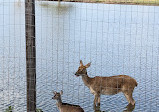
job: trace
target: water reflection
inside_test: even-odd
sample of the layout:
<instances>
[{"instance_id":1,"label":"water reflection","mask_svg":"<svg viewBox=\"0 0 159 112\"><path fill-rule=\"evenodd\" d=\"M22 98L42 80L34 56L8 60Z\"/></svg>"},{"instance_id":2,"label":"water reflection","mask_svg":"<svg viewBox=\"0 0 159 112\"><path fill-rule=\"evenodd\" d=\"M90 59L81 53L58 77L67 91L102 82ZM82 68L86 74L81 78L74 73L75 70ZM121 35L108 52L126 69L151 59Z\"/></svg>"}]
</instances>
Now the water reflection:
<instances>
[{"instance_id":1,"label":"water reflection","mask_svg":"<svg viewBox=\"0 0 159 112\"><path fill-rule=\"evenodd\" d=\"M132 112L135 109L135 105L129 104L125 107L125 110L123 110L123 112ZM100 105L94 106L94 112L106 112L106 111L103 111L100 109ZM107 110L107 111L109 111Z\"/></svg>"},{"instance_id":2,"label":"water reflection","mask_svg":"<svg viewBox=\"0 0 159 112\"><path fill-rule=\"evenodd\" d=\"M106 112L101 110L100 109L100 105L96 105L98 106L94 106L94 112Z\"/></svg>"},{"instance_id":3,"label":"water reflection","mask_svg":"<svg viewBox=\"0 0 159 112\"><path fill-rule=\"evenodd\" d=\"M131 112L135 109L135 105L129 104L125 107L127 109L122 112Z\"/></svg>"},{"instance_id":4,"label":"water reflection","mask_svg":"<svg viewBox=\"0 0 159 112\"><path fill-rule=\"evenodd\" d=\"M73 102L82 106L86 112L106 112L111 110L119 112L122 111L134 111L139 112L147 111L147 112L159 110L158 100L158 91L158 69L158 36L159 34L158 29L159 21L157 21L159 17L159 7L122 5L93 4L77 3L68 3L48 2L36 1L36 25L37 69L37 106L47 112L57 112L56 107L49 99L51 95L50 92L53 89L63 89L68 95L64 96L64 100L69 101L69 104ZM0 38L0 55L1 59L0 64L0 112L7 108L9 104L13 105L17 112L26 112L26 96L25 57L25 17L24 2L21 1L21 6L12 2L0 2L0 13L2 16L0 19ZM126 101L124 96L104 96L103 101L111 102L102 105L94 110L91 103L94 95L90 95L89 89L85 89L81 80L72 77L72 73L76 68L80 59L88 60L93 62L92 67L90 70L92 77L99 74L102 76L121 74L127 74L132 76L137 79L140 83L139 87L134 91L134 99L138 99L138 103L134 107L129 105L125 108L123 107Z\"/></svg>"},{"instance_id":5,"label":"water reflection","mask_svg":"<svg viewBox=\"0 0 159 112\"><path fill-rule=\"evenodd\" d=\"M16 6L19 7L21 6L23 2L20 0L19 0L15 2L15 8Z\"/></svg>"},{"instance_id":6,"label":"water reflection","mask_svg":"<svg viewBox=\"0 0 159 112\"><path fill-rule=\"evenodd\" d=\"M47 9L47 11L52 11L52 12L57 14L60 15L69 14L66 12L69 12L73 6L71 5L73 4L67 4L59 2L50 3L49 1L49 3L45 2L40 3L40 5L45 9Z\"/></svg>"}]
</instances>

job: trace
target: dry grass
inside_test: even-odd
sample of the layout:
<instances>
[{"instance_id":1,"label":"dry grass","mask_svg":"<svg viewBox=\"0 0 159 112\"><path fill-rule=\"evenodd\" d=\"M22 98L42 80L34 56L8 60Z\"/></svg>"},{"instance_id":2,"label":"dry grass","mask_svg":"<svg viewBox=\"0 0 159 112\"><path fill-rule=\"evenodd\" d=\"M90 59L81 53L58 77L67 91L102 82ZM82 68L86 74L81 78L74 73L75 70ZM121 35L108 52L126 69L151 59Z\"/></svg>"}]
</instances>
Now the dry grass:
<instances>
[{"instance_id":1,"label":"dry grass","mask_svg":"<svg viewBox=\"0 0 159 112\"><path fill-rule=\"evenodd\" d=\"M141 5L154 5L159 6L159 0L59 0L60 1L73 2L80 2L95 3L99 3L114 4L126 4ZM44 0L47 1L58 1L58 0Z\"/></svg>"},{"instance_id":2,"label":"dry grass","mask_svg":"<svg viewBox=\"0 0 159 112\"><path fill-rule=\"evenodd\" d=\"M90 2L99 2L103 3L116 4L131 4L138 5L136 4L141 5L159 5L159 0L78 0L76 1Z\"/></svg>"},{"instance_id":3,"label":"dry grass","mask_svg":"<svg viewBox=\"0 0 159 112\"><path fill-rule=\"evenodd\" d=\"M120 3L125 4L123 3L128 4L137 4L150 5L159 5L159 0L96 0L96 1L110 3L117 3L122 4Z\"/></svg>"}]
</instances>

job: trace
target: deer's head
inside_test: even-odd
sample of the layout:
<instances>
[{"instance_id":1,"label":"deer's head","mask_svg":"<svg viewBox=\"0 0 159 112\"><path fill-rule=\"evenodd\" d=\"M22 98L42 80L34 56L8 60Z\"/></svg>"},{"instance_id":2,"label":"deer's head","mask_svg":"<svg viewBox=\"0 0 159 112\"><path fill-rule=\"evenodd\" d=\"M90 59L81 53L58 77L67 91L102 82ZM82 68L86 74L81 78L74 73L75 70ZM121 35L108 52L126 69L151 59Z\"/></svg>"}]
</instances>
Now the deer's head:
<instances>
[{"instance_id":1,"label":"deer's head","mask_svg":"<svg viewBox=\"0 0 159 112\"><path fill-rule=\"evenodd\" d=\"M74 74L77 76L87 75L87 71L86 68L87 68L92 64L90 63L89 63L85 65L84 66L82 60L80 60L80 65L76 73Z\"/></svg>"},{"instance_id":2,"label":"deer's head","mask_svg":"<svg viewBox=\"0 0 159 112\"><path fill-rule=\"evenodd\" d=\"M57 91L52 92L54 93L54 97L53 95L52 99L57 100L61 100L61 96L63 93L62 89L61 92L55 92Z\"/></svg>"}]
</instances>

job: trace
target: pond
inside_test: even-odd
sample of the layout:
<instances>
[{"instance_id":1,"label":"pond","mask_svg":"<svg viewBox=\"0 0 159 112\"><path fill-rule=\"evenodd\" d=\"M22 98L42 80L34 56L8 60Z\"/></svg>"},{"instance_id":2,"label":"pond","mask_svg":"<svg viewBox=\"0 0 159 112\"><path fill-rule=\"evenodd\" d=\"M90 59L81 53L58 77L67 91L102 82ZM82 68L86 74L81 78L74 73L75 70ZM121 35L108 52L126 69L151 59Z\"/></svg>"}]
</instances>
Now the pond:
<instances>
[{"instance_id":1,"label":"pond","mask_svg":"<svg viewBox=\"0 0 159 112\"><path fill-rule=\"evenodd\" d=\"M133 95L136 102L135 108L131 110L135 112L155 112L159 110L159 23L158 19L159 17L159 6L127 5L103 4L88 3L62 2L59 4L58 2L36 1L36 44L37 66L36 68L37 72L37 108L41 109L45 112L57 112L56 102L52 99L53 95L53 91L58 91L63 90L63 94L62 98L64 102L80 105L87 112L93 112L93 100L94 98L87 87L83 83L81 77L76 77L74 74L77 70L79 66L79 60L83 60L84 65L91 62L91 66L88 69L88 74L90 77L99 76L110 76L122 74L128 75L136 79L139 85L135 88ZM0 111L4 111L8 106L12 105L16 112L22 112L26 111L26 86L25 35L25 16L24 1L16 2L12 0L0 2L0 72ZM101 95L101 103L100 110L107 112L121 112L125 110L128 103L122 93L113 96L105 95Z\"/></svg>"}]
</instances>

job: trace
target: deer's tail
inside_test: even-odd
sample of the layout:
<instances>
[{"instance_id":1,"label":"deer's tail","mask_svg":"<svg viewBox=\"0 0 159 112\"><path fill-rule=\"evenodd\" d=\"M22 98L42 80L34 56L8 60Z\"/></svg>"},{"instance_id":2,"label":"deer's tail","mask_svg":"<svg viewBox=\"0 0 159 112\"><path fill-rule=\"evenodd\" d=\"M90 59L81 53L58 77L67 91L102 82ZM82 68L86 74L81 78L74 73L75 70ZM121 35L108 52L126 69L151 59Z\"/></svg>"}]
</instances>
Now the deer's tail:
<instances>
[{"instance_id":1,"label":"deer's tail","mask_svg":"<svg viewBox=\"0 0 159 112\"><path fill-rule=\"evenodd\" d=\"M135 81L135 86L137 87L138 84L136 80Z\"/></svg>"}]
</instances>

